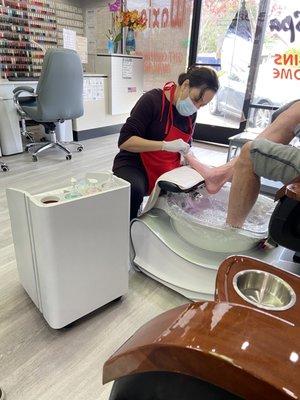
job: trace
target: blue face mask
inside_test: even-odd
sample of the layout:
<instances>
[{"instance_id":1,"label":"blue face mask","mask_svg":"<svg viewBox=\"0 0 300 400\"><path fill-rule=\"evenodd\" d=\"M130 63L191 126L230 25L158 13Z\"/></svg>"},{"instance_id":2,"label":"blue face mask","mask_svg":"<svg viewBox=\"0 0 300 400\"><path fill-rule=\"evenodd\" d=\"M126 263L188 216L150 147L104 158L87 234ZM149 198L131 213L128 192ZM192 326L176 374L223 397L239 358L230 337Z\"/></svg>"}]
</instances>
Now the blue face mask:
<instances>
[{"instance_id":1,"label":"blue face mask","mask_svg":"<svg viewBox=\"0 0 300 400\"><path fill-rule=\"evenodd\" d=\"M196 106L194 104L189 96L186 99L182 100L178 100L176 104L177 111L183 116L189 116L197 112L198 110Z\"/></svg>"}]
</instances>

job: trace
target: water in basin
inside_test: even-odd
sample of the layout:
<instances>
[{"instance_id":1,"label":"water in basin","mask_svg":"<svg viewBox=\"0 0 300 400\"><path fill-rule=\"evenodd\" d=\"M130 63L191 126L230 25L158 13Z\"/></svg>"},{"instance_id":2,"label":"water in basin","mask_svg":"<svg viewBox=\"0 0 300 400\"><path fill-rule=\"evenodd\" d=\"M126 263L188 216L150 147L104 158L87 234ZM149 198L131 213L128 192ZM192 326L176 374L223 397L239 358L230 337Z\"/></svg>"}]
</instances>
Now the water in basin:
<instances>
[{"instance_id":1,"label":"water in basin","mask_svg":"<svg viewBox=\"0 0 300 400\"><path fill-rule=\"evenodd\" d=\"M254 207L248 217L242 229L236 229L226 225L226 220L230 188L230 184L226 184L220 192L214 195L210 195L201 189L188 193L169 193L167 196L166 207L166 211L170 216L175 230L188 241L197 246L207 250L222 252L236 252L252 249L262 239L267 236L269 221L274 208L274 201L264 196L260 195Z\"/></svg>"}]
</instances>

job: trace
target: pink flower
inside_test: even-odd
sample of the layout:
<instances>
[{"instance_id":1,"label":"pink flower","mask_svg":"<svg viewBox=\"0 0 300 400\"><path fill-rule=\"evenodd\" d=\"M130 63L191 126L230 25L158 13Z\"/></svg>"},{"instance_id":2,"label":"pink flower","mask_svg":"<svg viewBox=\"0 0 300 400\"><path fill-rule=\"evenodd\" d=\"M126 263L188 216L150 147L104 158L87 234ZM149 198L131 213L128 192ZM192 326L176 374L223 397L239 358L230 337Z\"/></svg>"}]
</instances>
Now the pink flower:
<instances>
[{"instance_id":1,"label":"pink flower","mask_svg":"<svg viewBox=\"0 0 300 400\"><path fill-rule=\"evenodd\" d=\"M116 12L120 11L121 7L121 0L116 0L115 2L111 4L110 2L109 5L109 11L112 12Z\"/></svg>"}]
</instances>

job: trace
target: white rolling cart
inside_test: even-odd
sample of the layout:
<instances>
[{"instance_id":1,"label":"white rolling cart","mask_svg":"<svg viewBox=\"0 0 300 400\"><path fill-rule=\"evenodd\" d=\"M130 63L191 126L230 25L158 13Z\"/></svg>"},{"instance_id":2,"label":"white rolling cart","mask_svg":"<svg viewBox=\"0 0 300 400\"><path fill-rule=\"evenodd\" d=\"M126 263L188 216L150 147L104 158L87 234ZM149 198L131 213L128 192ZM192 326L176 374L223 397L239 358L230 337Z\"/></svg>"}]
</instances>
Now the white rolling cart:
<instances>
[{"instance_id":1,"label":"white rolling cart","mask_svg":"<svg viewBox=\"0 0 300 400\"><path fill-rule=\"evenodd\" d=\"M114 176L109 172L100 172L86 175L91 182L97 182L97 188L101 187L101 191L72 198L72 188L61 188L36 195L18 189L6 189L19 276L21 283L50 326L56 329L61 328L117 298L122 297L128 290L129 242L129 210L130 186L128 182Z\"/></svg>"}]
</instances>

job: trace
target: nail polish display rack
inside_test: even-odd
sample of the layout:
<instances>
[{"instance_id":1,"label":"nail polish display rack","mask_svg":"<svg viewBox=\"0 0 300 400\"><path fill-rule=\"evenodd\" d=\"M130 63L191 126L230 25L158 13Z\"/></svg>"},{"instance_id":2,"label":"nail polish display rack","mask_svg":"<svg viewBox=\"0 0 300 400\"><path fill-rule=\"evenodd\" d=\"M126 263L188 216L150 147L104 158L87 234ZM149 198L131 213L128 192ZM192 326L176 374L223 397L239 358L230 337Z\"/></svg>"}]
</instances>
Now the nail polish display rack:
<instances>
[{"instance_id":1,"label":"nail polish display rack","mask_svg":"<svg viewBox=\"0 0 300 400\"><path fill-rule=\"evenodd\" d=\"M1 77L6 78L38 77L41 72L44 54L43 50L53 47L62 47L62 31L63 27L70 29L75 30L77 23L78 34L83 34L83 19L81 9L52 1L44 0L26 0L21 1L11 0L0 0L0 63Z\"/></svg>"}]
</instances>

